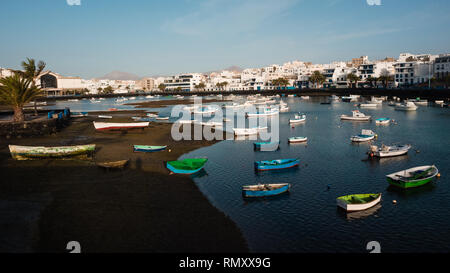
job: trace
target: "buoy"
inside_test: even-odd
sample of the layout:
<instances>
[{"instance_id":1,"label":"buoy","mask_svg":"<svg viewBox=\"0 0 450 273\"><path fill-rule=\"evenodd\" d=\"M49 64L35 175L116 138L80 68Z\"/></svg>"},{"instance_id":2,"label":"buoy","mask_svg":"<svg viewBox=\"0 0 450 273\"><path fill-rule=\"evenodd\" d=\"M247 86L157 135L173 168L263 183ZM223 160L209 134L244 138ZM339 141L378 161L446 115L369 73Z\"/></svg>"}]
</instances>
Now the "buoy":
<instances>
[{"instance_id":1,"label":"buoy","mask_svg":"<svg viewBox=\"0 0 450 273\"><path fill-rule=\"evenodd\" d=\"M397 201L395 200L391 201L394 203L392 204L397 204Z\"/></svg>"},{"instance_id":2,"label":"buoy","mask_svg":"<svg viewBox=\"0 0 450 273\"><path fill-rule=\"evenodd\" d=\"M437 177L440 178L441 176L440 172L439 174L438 172Z\"/></svg>"},{"instance_id":3,"label":"buoy","mask_svg":"<svg viewBox=\"0 0 450 273\"><path fill-rule=\"evenodd\" d=\"M168 152L171 152L171 149L169 149Z\"/></svg>"}]
</instances>

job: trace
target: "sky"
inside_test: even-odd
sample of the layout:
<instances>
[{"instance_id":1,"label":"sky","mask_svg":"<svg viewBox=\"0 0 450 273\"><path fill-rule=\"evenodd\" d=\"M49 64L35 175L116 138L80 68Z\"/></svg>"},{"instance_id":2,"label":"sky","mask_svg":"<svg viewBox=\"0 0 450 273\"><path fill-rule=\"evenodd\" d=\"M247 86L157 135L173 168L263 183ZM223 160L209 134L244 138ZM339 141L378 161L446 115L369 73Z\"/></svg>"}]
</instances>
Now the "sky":
<instances>
[{"instance_id":1,"label":"sky","mask_svg":"<svg viewBox=\"0 0 450 273\"><path fill-rule=\"evenodd\" d=\"M46 61L48 69L66 76L78 76L88 79L102 76L114 70L124 71L141 76L170 75L181 73L213 71L236 65L243 68L260 67L296 60L318 63L329 63L333 61L346 61L366 54L371 59L380 59L387 56L396 57L402 52L439 54L450 53L450 1L446 0L15 0L1 2L2 14L0 18L0 67L17 69L25 58L29 57Z\"/></svg>"}]
</instances>

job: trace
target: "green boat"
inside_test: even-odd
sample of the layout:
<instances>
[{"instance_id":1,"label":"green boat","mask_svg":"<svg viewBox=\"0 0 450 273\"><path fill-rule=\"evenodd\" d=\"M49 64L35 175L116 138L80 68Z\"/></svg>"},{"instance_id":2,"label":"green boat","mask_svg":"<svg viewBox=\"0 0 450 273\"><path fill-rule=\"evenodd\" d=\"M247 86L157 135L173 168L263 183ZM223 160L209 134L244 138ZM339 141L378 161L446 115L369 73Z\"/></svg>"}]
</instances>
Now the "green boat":
<instances>
[{"instance_id":1,"label":"green boat","mask_svg":"<svg viewBox=\"0 0 450 273\"><path fill-rule=\"evenodd\" d=\"M208 159L206 158L194 158L192 159L187 159L175 161L170 161L166 163L166 167L171 171L174 173L181 174L192 174L197 172L201 170L206 163Z\"/></svg>"},{"instance_id":2,"label":"green boat","mask_svg":"<svg viewBox=\"0 0 450 273\"><path fill-rule=\"evenodd\" d=\"M370 208L378 204L381 200L382 193L377 193L379 194L356 194L338 197L337 200L337 205L348 212L365 210Z\"/></svg>"},{"instance_id":3,"label":"green boat","mask_svg":"<svg viewBox=\"0 0 450 273\"><path fill-rule=\"evenodd\" d=\"M436 177L439 172L435 165L425 166L416 167L401 171L391 174L387 175L387 179L390 184L397 187L405 189L409 188L418 187L426 184L432 181L434 177Z\"/></svg>"}]
</instances>

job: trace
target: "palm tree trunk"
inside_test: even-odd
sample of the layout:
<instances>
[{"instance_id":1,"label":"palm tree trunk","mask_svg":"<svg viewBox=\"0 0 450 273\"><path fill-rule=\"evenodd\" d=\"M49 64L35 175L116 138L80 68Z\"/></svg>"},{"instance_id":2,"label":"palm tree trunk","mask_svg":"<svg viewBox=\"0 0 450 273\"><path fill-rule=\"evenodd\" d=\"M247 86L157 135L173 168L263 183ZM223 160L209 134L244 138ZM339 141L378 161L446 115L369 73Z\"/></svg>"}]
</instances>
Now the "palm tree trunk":
<instances>
[{"instance_id":1,"label":"palm tree trunk","mask_svg":"<svg viewBox=\"0 0 450 273\"><path fill-rule=\"evenodd\" d=\"M12 109L14 109L14 113L13 120L15 122L23 122L24 120L24 115L22 107L16 106Z\"/></svg>"},{"instance_id":2,"label":"palm tree trunk","mask_svg":"<svg viewBox=\"0 0 450 273\"><path fill-rule=\"evenodd\" d=\"M37 103L35 99L34 102L34 116L37 116L38 115L37 110Z\"/></svg>"}]
</instances>

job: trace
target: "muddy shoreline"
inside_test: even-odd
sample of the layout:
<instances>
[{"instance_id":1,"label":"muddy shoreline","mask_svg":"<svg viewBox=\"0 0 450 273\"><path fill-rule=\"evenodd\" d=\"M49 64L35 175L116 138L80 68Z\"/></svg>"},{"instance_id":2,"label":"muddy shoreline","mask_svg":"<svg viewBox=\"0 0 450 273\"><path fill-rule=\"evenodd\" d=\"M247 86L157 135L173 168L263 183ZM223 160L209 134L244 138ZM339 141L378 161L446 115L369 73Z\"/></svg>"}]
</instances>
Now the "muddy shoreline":
<instances>
[{"instance_id":1,"label":"muddy shoreline","mask_svg":"<svg viewBox=\"0 0 450 273\"><path fill-rule=\"evenodd\" d=\"M190 177L170 174L164 166L164 161L176 159L183 154L216 143L208 141L174 141L170 136L171 124L151 122L149 129L124 132L96 132L92 124L93 116L73 120L70 126L51 136L1 141L0 146L0 171L2 175L0 182L0 252L68 252L65 247L69 241L79 241L83 252L129 252L174 253L249 252L242 234L234 223L210 203L197 187ZM109 171L97 167L94 162L65 160L14 161L9 154L7 144L46 146L87 144L96 143L95 161L100 162L130 159L130 163L125 170ZM151 153L132 153L132 144L169 145L166 151ZM129 122L137 112L127 113L107 112L114 117L109 122Z\"/></svg>"}]
</instances>

